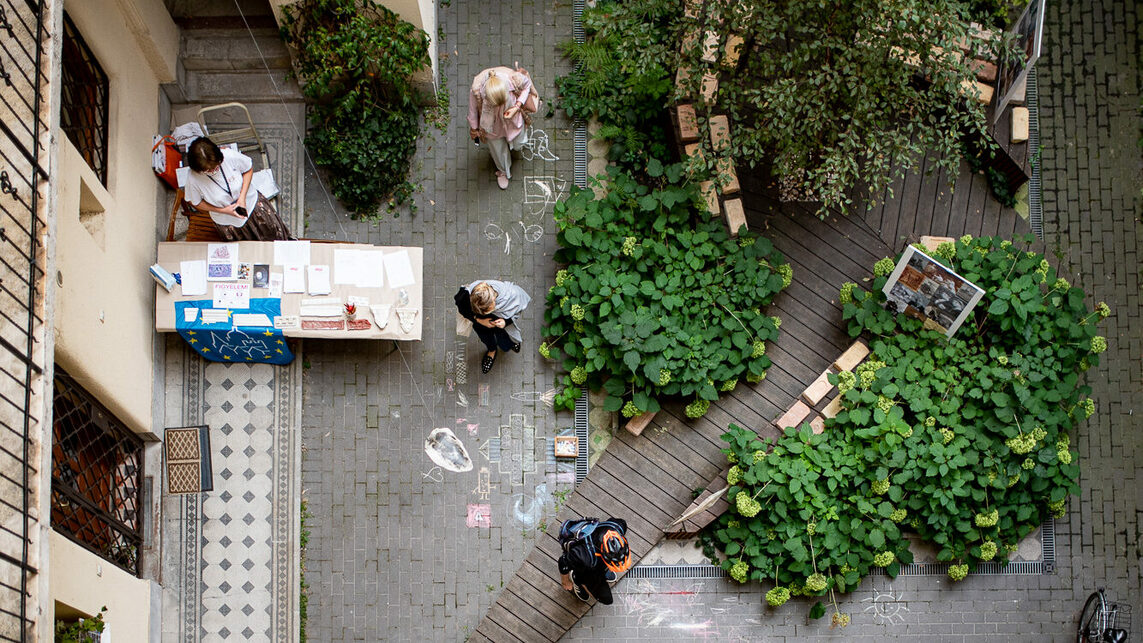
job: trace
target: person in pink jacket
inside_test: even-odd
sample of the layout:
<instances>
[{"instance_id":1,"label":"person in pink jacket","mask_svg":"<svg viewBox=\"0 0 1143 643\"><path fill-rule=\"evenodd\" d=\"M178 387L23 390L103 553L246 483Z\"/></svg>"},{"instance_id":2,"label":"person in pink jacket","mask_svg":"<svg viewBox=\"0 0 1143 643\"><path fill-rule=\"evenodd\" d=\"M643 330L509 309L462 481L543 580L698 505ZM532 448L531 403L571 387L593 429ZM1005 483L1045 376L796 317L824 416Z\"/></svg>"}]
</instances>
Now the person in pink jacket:
<instances>
[{"instance_id":1,"label":"person in pink jacket","mask_svg":"<svg viewBox=\"0 0 1143 643\"><path fill-rule=\"evenodd\" d=\"M484 70L475 76L470 91L468 117L471 138L486 145L497 169L496 174L498 186L506 190L511 176L511 150L518 149L527 143L527 133L524 120L523 105L527 100L532 88L532 82L528 74L502 66Z\"/></svg>"}]
</instances>

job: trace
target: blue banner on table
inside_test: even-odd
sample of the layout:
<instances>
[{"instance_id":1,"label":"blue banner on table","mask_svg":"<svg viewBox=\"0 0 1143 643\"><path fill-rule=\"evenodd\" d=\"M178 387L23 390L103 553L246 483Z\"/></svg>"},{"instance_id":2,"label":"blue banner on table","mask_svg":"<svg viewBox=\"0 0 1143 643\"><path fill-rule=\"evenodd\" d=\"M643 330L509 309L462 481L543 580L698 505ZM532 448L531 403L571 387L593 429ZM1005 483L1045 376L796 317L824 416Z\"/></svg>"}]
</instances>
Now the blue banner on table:
<instances>
[{"instance_id":1,"label":"blue banner on table","mask_svg":"<svg viewBox=\"0 0 1143 643\"><path fill-rule=\"evenodd\" d=\"M212 300L175 302L176 329L192 348L208 360L218 362L249 362L285 365L293 361L294 357L287 345L282 331L271 326L233 326L232 318L235 311L230 311L230 316L226 322L207 324L202 323L201 310L212 308ZM280 298L251 298L249 310L236 311L240 313L263 314L272 322L273 318L280 315ZM185 311L188 307L199 309L192 322L187 322Z\"/></svg>"}]
</instances>

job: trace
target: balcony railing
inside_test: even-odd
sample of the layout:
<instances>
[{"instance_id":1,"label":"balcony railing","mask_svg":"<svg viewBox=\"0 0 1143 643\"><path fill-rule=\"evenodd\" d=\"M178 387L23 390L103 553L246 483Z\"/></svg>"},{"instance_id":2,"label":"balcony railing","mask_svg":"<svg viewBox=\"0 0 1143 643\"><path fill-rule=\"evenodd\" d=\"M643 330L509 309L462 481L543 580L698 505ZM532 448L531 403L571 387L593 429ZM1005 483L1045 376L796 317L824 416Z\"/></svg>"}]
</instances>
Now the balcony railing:
<instances>
[{"instance_id":1,"label":"balcony railing","mask_svg":"<svg viewBox=\"0 0 1143 643\"><path fill-rule=\"evenodd\" d=\"M47 130L48 63L47 0L0 0L0 641L24 641L36 638L34 615L38 612L34 584L37 538L39 482L37 458L43 403L43 288L43 195L47 180Z\"/></svg>"}]
</instances>

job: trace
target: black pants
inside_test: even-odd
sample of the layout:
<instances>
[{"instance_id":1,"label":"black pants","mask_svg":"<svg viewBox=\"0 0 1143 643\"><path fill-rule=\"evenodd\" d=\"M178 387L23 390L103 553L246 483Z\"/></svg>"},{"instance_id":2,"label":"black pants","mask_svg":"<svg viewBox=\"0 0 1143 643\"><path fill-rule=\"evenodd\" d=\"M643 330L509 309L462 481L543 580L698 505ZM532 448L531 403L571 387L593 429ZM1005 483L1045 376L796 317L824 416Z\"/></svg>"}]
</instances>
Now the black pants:
<instances>
[{"instance_id":1,"label":"black pants","mask_svg":"<svg viewBox=\"0 0 1143 643\"><path fill-rule=\"evenodd\" d=\"M503 351L513 350L515 343L505 330L500 328L489 328L484 326L478 322L474 322L473 327L478 337L484 344L489 352L499 349ZM512 323L508 321L505 323Z\"/></svg>"}]
</instances>

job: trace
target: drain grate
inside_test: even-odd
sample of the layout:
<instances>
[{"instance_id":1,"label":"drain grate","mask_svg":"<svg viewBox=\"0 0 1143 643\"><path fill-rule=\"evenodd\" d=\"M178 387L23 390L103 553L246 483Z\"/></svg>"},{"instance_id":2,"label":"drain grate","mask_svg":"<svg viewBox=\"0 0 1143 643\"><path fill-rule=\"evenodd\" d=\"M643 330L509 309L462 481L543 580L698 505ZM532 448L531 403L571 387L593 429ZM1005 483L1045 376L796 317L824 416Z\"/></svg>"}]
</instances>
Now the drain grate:
<instances>
[{"instance_id":1,"label":"drain grate","mask_svg":"<svg viewBox=\"0 0 1143 643\"><path fill-rule=\"evenodd\" d=\"M575 404L574 429L578 444L578 450L575 465L575 481L577 485L585 479L588 473L588 397L585 390Z\"/></svg>"},{"instance_id":2,"label":"drain grate","mask_svg":"<svg viewBox=\"0 0 1143 643\"><path fill-rule=\"evenodd\" d=\"M703 565L636 565L627 572L624 578L635 579L709 579L721 578L729 576L719 567L707 564Z\"/></svg>"},{"instance_id":3,"label":"drain grate","mask_svg":"<svg viewBox=\"0 0 1143 643\"><path fill-rule=\"evenodd\" d=\"M1038 117L1038 87L1036 70L1033 66L1027 77L1026 98L1030 118L1028 148L1032 156L1030 162L1032 171L1029 183L1028 197L1029 201L1029 221L1031 229L1038 239L1043 240L1043 218L1041 172L1042 154Z\"/></svg>"}]
</instances>

